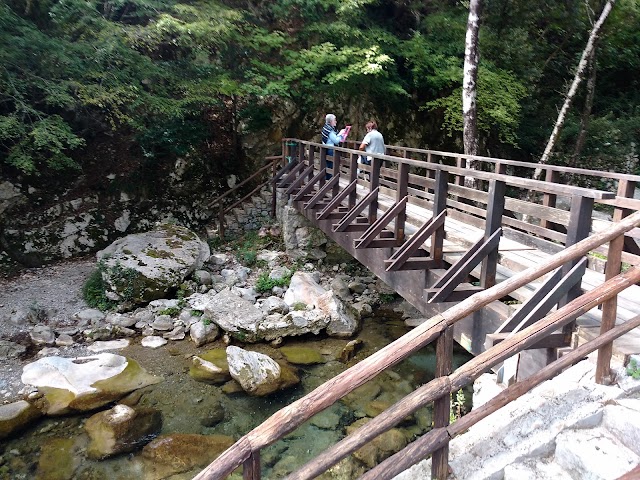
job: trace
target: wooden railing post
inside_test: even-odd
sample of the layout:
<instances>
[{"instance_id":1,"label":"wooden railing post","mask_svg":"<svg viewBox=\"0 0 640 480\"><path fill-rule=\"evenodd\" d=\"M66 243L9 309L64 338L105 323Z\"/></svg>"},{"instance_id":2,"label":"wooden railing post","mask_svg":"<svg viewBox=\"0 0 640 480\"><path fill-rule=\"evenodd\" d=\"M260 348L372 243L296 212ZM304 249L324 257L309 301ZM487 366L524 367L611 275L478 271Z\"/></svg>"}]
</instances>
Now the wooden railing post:
<instances>
[{"instance_id":1,"label":"wooden railing post","mask_svg":"<svg viewBox=\"0 0 640 480\"><path fill-rule=\"evenodd\" d=\"M619 274L621 270L621 263L622 252L624 248L624 234L610 241L605 271L605 281ZM595 377L596 383L603 384L611 384L611 374L610 363L612 355L612 343L608 343L598 350L596 372ZM602 303L602 313L600 333L601 335L615 327L615 322L617 314L617 295ZM629 182L624 179L619 182L617 195L623 197L632 197L635 189L635 182ZM618 222L631 213L629 209L615 208L613 216L613 221Z\"/></svg>"},{"instance_id":2,"label":"wooden railing post","mask_svg":"<svg viewBox=\"0 0 640 480\"><path fill-rule=\"evenodd\" d=\"M461 157L457 157L456 160L456 167L461 169L465 169L467 166L467 160ZM455 178L455 184L458 185L463 186L465 183L465 176L463 175L456 175Z\"/></svg>"},{"instance_id":3,"label":"wooden railing post","mask_svg":"<svg viewBox=\"0 0 640 480\"><path fill-rule=\"evenodd\" d=\"M439 336L436 343L436 370L435 374L436 378L448 376L452 373L453 342L453 327L448 327ZM446 480L448 476L448 464L449 444L448 443L439 449L434 451L432 455L432 464L431 475L432 479L442 480ZM434 401L433 418L434 428L439 428L448 426L450 422L450 415L451 397L449 391L446 394Z\"/></svg>"},{"instance_id":4,"label":"wooden railing post","mask_svg":"<svg viewBox=\"0 0 640 480\"><path fill-rule=\"evenodd\" d=\"M484 240L486 241L501 227L505 204L506 183L502 181L490 180L489 185L489 198L487 208ZM495 285L498 259L498 245L483 259L481 268L480 285L484 288L489 288Z\"/></svg>"},{"instance_id":5,"label":"wooden railing post","mask_svg":"<svg viewBox=\"0 0 640 480\"><path fill-rule=\"evenodd\" d=\"M350 158L349 171L349 181L350 183L357 179L358 158L359 154L351 153L349 157ZM350 194L348 204L350 209L355 206L357 198L357 192L355 188Z\"/></svg>"},{"instance_id":6,"label":"wooden railing post","mask_svg":"<svg viewBox=\"0 0 640 480\"><path fill-rule=\"evenodd\" d=\"M398 163L398 170L396 198L396 202L400 201L407 195L408 189L409 165L405 163ZM400 240L404 239L406 218L406 207L398 215L395 220L395 232L394 234L396 239Z\"/></svg>"},{"instance_id":7,"label":"wooden railing post","mask_svg":"<svg viewBox=\"0 0 640 480\"><path fill-rule=\"evenodd\" d=\"M261 480L260 459L260 450L251 452L249 457L243 464L243 480Z\"/></svg>"},{"instance_id":8,"label":"wooden railing post","mask_svg":"<svg viewBox=\"0 0 640 480\"><path fill-rule=\"evenodd\" d=\"M379 187L380 183L380 172L382 164L382 160L374 157L371 163L371 170L369 178L370 182L370 191L372 191ZM369 222L371 225L376 221L377 217L378 203L377 197L375 200L370 203L368 216Z\"/></svg>"},{"instance_id":9,"label":"wooden railing post","mask_svg":"<svg viewBox=\"0 0 640 480\"><path fill-rule=\"evenodd\" d=\"M442 170L437 170L435 173L435 183L433 205L432 218L436 217L447 208L446 204L448 192L448 173ZM433 260L439 261L443 261L443 246L445 234L444 225L442 228L438 228L431 237L431 248L430 255Z\"/></svg>"},{"instance_id":10,"label":"wooden railing post","mask_svg":"<svg viewBox=\"0 0 640 480\"><path fill-rule=\"evenodd\" d=\"M570 210L570 218L567 230L565 248L569 247L588 237L591 226L592 215L594 199L575 195L572 198ZM558 303L558 309L581 295L581 282L577 282L569 291ZM571 335L575 328L575 320L563 328L563 332L566 338L566 343L570 344ZM577 259L565 264L562 268L562 275L566 276L579 260Z\"/></svg>"},{"instance_id":11,"label":"wooden railing post","mask_svg":"<svg viewBox=\"0 0 640 480\"><path fill-rule=\"evenodd\" d=\"M326 160L327 153L327 149L324 147L320 147L320 154L319 167L320 171L327 168L327 158ZM326 175L325 177L320 179L319 186L322 187L326 182Z\"/></svg>"},{"instance_id":12,"label":"wooden railing post","mask_svg":"<svg viewBox=\"0 0 640 480\"><path fill-rule=\"evenodd\" d=\"M557 170L546 169L545 177L545 181L553 183L558 183L560 179L560 174ZM554 207L556 206L557 195L550 193L544 193L542 202L543 206ZM546 219L541 219L541 227L550 229L554 229L554 224Z\"/></svg>"}]
</instances>

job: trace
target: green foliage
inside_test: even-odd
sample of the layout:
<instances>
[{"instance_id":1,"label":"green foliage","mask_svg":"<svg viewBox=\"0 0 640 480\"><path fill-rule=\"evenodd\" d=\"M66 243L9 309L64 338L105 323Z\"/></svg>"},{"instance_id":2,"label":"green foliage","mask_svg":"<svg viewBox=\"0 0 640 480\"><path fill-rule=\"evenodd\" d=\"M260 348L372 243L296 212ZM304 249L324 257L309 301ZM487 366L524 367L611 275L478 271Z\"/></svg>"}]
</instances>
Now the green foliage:
<instances>
[{"instance_id":1,"label":"green foliage","mask_svg":"<svg viewBox=\"0 0 640 480\"><path fill-rule=\"evenodd\" d=\"M168 307L158 312L161 315L165 315L174 316L178 315L181 311L181 308L177 307Z\"/></svg>"},{"instance_id":2,"label":"green foliage","mask_svg":"<svg viewBox=\"0 0 640 480\"><path fill-rule=\"evenodd\" d=\"M194 309L190 311L191 315L192 316L196 317L200 317L205 313L201 310L196 310Z\"/></svg>"},{"instance_id":3,"label":"green foliage","mask_svg":"<svg viewBox=\"0 0 640 480\"><path fill-rule=\"evenodd\" d=\"M478 130L488 136L496 136L501 143L517 146L517 130L520 120L520 104L526 94L526 90L509 71L493 70L482 66L479 68L478 81L477 108ZM432 110L442 109L444 120L442 127L451 136L461 134L463 129L462 109L461 109L462 87L454 89L452 94L427 103L426 107Z\"/></svg>"},{"instance_id":4,"label":"green foliage","mask_svg":"<svg viewBox=\"0 0 640 480\"><path fill-rule=\"evenodd\" d=\"M286 276L282 278L278 279L273 279L269 278L269 274L266 272L262 272L258 278L255 287L257 292L262 293L271 291L274 287L278 286L283 288L288 287L292 276L293 272Z\"/></svg>"},{"instance_id":5,"label":"green foliage","mask_svg":"<svg viewBox=\"0 0 640 480\"><path fill-rule=\"evenodd\" d=\"M455 399L451 393L450 412L450 423L453 423L459 419L467 413L466 400L464 390L460 389L455 393Z\"/></svg>"},{"instance_id":6,"label":"green foliage","mask_svg":"<svg viewBox=\"0 0 640 480\"><path fill-rule=\"evenodd\" d=\"M102 276L102 272L100 268L93 271L83 286L82 291L83 297L88 306L104 311L108 311L114 309L117 304L106 297L106 290L108 287Z\"/></svg>"},{"instance_id":7,"label":"green foliage","mask_svg":"<svg viewBox=\"0 0 640 480\"><path fill-rule=\"evenodd\" d=\"M626 369L626 373L634 379L640 379L640 366L636 360L635 359L631 359Z\"/></svg>"},{"instance_id":8,"label":"green foliage","mask_svg":"<svg viewBox=\"0 0 640 480\"><path fill-rule=\"evenodd\" d=\"M396 296L397 295L393 294L380 293L379 295L379 299L380 303L385 304L391 303L395 300Z\"/></svg>"}]
</instances>

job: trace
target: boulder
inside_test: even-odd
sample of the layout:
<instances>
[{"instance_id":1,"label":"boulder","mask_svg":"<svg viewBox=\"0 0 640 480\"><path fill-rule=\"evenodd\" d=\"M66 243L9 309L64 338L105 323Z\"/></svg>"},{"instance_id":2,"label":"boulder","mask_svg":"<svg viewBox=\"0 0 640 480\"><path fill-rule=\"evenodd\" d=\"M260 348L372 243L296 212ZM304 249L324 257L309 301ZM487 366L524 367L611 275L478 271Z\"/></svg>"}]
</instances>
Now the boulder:
<instances>
[{"instance_id":1,"label":"boulder","mask_svg":"<svg viewBox=\"0 0 640 480\"><path fill-rule=\"evenodd\" d=\"M116 241L105 249L97 253L97 258L101 262L103 279L109 286L111 293L115 293L124 308L130 308L135 305L147 303L153 300L165 297L168 292L196 270L200 269L209 256L209 246L199 239L195 233L184 227L170 224L163 224L156 230L144 233L129 235Z\"/></svg>"},{"instance_id":2,"label":"boulder","mask_svg":"<svg viewBox=\"0 0 640 480\"><path fill-rule=\"evenodd\" d=\"M229 290L224 290L219 293L211 292L204 294L195 294L186 299L193 309L203 311L207 317L212 319L215 323L232 336L242 341L255 342L259 340L258 331L258 326L264 315L254 304L240 297Z\"/></svg>"},{"instance_id":3,"label":"boulder","mask_svg":"<svg viewBox=\"0 0 640 480\"><path fill-rule=\"evenodd\" d=\"M287 361L293 364L306 365L324 363L324 360L320 352L314 349L305 347L283 347L278 350L285 356Z\"/></svg>"},{"instance_id":4,"label":"boulder","mask_svg":"<svg viewBox=\"0 0 640 480\"><path fill-rule=\"evenodd\" d=\"M234 443L233 438L225 435L213 435L181 434L175 433L158 437L145 446L142 451L142 456L145 466L145 480L158 480L168 478L176 474L204 468Z\"/></svg>"},{"instance_id":5,"label":"boulder","mask_svg":"<svg viewBox=\"0 0 640 480\"><path fill-rule=\"evenodd\" d=\"M100 412L90 417L85 424L85 429L90 439L86 452L88 457L95 460L103 459L120 453L131 452L146 444L161 431L162 423L161 411L154 409L140 409L136 410L126 405L117 405L111 409Z\"/></svg>"},{"instance_id":6,"label":"boulder","mask_svg":"<svg viewBox=\"0 0 640 480\"><path fill-rule=\"evenodd\" d=\"M327 292L323 287L318 284L313 274L305 272L296 272L292 277L288 289L285 294L284 300L290 307L296 304L302 303L306 305L316 305L316 302L319 297Z\"/></svg>"},{"instance_id":7,"label":"boulder","mask_svg":"<svg viewBox=\"0 0 640 480\"><path fill-rule=\"evenodd\" d=\"M202 354L192 357L192 364L189 371L189 375L196 381L213 384L221 384L230 380L231 376L227 359L227 354L225 349L212 349Z\"/></svg>"},{"instance_id":8,"label":"boulder","mask_svg":"<svg viewBox=\"0 0 640 480\"><path fill-rule=\"evenodd\" d=\"M247 393L256 396L266 396L276 391L284 389L297 384L300 380L292 369L280 364L267 355L256 352L252 352L230 345L227 349L227 359L229 366L229 370L233 379L237 381Z\"/></svg>"},{"instance_id":9,"label":"boulder","mask_svg":"<svg viewBox=\"0 0 640 480\"><path fill-rule=\"evenodd\" d=\"M161 378L148 374L136 361L114 354L103 353L93 356L69 358L59 357L46 357L23 367L22 382L35 387L44 394L44 404L43 409L47 415L60 415L75 412L91 410L115 401L132 391L161 381Z\"/></svg>"},{"instance_id":10,"label":"boulder","mask_svg":"<svg viewBox=\"0 0 640 480\"><path fill-rule=\"evenodd\" d=\"M214 342L219 335L219 327L209 319L206 320L201 319L190 325L190 336L196 347L199 347L208 343Z\"/></svg>"},{"instance_id":11,"label":"boulder","mask_svg":"<svg viewBox=\"0 0 640 480\"><path fill-rule=\"evenodd\" d=\"M7 438L16 432L31 424L35 420L42 416L42 412L36 407L27 401L21 400L16 402L4 405L0 405L0 440Z\"/></svg>"},{"instance_id":12,"label":"boulder","mask_svg":"<svg viewBox=\"0 0 640 480\"><path fill-rule=\"evenodd\" d=\"M353 335L359 328L359 321L353 316L348 313L343 302L336 297L330 290L316 299L316 304L318 308L329 317L326 330L327 334L331 336L342 337L348 337Z\"/></svg>"}]
</instances>

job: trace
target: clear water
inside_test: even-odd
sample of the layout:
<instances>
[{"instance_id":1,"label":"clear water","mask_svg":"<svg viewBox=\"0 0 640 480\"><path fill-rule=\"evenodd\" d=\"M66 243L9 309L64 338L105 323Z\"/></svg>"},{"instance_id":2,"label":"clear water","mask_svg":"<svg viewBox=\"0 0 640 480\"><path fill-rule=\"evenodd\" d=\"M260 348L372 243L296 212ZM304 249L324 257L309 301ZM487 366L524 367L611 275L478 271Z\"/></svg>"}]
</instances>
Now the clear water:
<instances>
[{"instance_id":1,"label":"clear water","mask_svg":"<svg viewBox=\"0 0 640 480\"><path fill-rule=\"evenodd\" d=\"M408 331L401 321L387 317L367 319L358 337L364 344L348 365L335 360L348 340L309 336L284 342L288 346L304 346L321 351L327 363L297 367L302 382L294 388L263 398L251 397L242 392L227 394L219 386L196 382L188 374L191 355L224 345L215 344L197 349L187 340L172 343L155 351L135 344L117 353L136 359L148 372L165 377L162 383L142 389L137 406L160 409L163 417L162 434L183 433L228 435L237 440L281 408L304 395L345 369L370 355ZM192 478L201 468L170 475L150 470L139 451L100 461L89 460L85 454L88 438L84 430L84 423L95 411L85 415L42 419L13 439L5 440L0 446L0 479L81 480L173 479ZM434 347L428 346L392 369L383 373L306 423L283 439L260 452L264 479L281 478L314 457L346 435L346 427L361 418L374 416L382 408L389 406L417 387L432 379L435 366ZM425 408L399 426L407 439L412 439L428 430L431 422L430 408ZM350 460L347 465L341 465L339 479L358 478L368 467L359 460ZM249 345L249 349L277 356L277 349L264 345ZM460 348L454 357L454 366L462 365L470 356ZM242 478L237 471L232 478Z\"/></svg>"}]
</instances>

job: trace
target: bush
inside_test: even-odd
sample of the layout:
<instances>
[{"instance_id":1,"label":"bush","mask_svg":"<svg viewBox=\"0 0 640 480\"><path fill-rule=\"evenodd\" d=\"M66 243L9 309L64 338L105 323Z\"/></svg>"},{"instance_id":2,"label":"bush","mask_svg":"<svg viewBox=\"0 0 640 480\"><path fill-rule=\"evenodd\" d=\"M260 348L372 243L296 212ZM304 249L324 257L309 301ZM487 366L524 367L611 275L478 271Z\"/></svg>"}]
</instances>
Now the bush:
<instances>
[{"instance_id":1,"label":"bush","mask_svg":"<svg viewBox=\"0 0 640 480\"><path fill-rule=\"evenodd\" d=\"M117 303L107 298L106 294L106 290L108 287L102 276L102 271L100 267L99 269L94 270L83 286L82 291L83 297L89 307L100 309L98 310L105 311L114 309Z\"/></svg>"}]
</instances>

